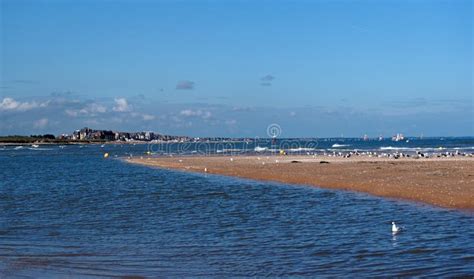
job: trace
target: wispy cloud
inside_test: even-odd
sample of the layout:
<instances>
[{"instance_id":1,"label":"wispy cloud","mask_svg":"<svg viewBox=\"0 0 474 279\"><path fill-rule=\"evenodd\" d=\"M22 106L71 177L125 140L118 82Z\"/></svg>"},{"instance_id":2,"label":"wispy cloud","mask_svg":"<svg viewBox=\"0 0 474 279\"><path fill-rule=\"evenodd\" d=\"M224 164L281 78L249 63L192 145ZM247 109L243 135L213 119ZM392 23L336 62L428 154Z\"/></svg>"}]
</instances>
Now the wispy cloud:
<instances>
[{"instance_id":1,"label":"wispy cloud","mask_svg":"<svg viewBox=\"0 0 474 279\"><path fill-rule=\"evenodd\" d=\"M113 106L113 111L120 112L126 112L131 111L131 107L128 103L128 101L124 98L116 98L115 100L114 98L115 104L114 108Z\"/></svg>"},{"instance_id":2,"label":"wispy cloud","mask_svg":"<svg viewBox=\"0 0 474 279\"><path fill-rule=\"evenodd\" d=\"M255 109L255 107L245 106L236 106L232 108L232 111L239 112L247 112L254 111Z\"/></svg>"},{"instance_id":3,"label":"wispy cloud","mask_svg":"<svg viewBox=\"0 0 474 279\"><path fill-rule=\"evenodd\" d=\"M473 111L473 106L472 99L467 98L451 99L430 99L421 97L419 98L412 98L401 100L395 100L387 102L388 101L381 103L385 106L390 106L391 110L384 110L384 115L410 115L422 113L437 113L457 111L457 112L466 111Z\"/></svg>"},{"instance_id":4,"label":"wispy cloud","mask_svg":"<svg viewBox=\"0 0 474 279\"><path fill-rule=\"evenodd\" d=\"M180 112L180 115L188 117L198 117L204 119L208 119L212 117L212 113L211 112L207 110L203 110L199 109L195 110L189 109L185 109Z\"/></svg>"},{"instance_id":5,"label":"wispy cloud","mask_svg":"<svg viewBox=\"0 0 474 279\"><path fill-rule=\"evenodd\" d=\"M68 116L74 117L81 116L95 116L98 114L106 113L107 112L107 108L103 105L95 103L91 103L87 104L83 107L79 109L66 109L65 112Z\"/></svg>"},{"instance_id":6,"label":"wispy cloud","mask_svg":"<svg viewBox=\"0 0 474 279\"><path fill-rule=\"evenodd\" d=\"M398 103L394 102L371 110L365 107L343 106L311 106L297 107L243 106L221 105L205 103L166 103L153 101L139 102L133 97L125 97L91 99L71 94L57 94L40 97L15 99L11 97L0 99L0 135L15 134L29 134L35 131L43 133L68 133L75 129L87 126L93 128L129 131L150 130L163 133L196 136L233 136L242 137L265 136L268 123L277 123L282 126L287 136L327 136L345 134L345 135L360 136L361 131L370 135L388 135L398 132L409 134L419 134L422 128L426 136L442 126L447 135L471 133L472 127L472 99L448 100L413 99ZM433 126L433 119L436 119L436 128L423 128ZM412 123L418 125L412 127Z\"/></svg>"},{"instance_id":7,"label":"wispy cloud","mask_svg":"<svg viewBox=\"0 0 474 279\"><path fill-rule=\"evenodd\" d=\"M155 119L156 117L154 115L146 114L142 114L142 117L144 121L150 121Z\"/></svg>"},{"instance_id":8,"label":"wispy cloud","mask_svg":"<svg viewBox=\"0 0 474 279\"><path fill-rule=\"evenodd\" d=\"M34 123L34 127L38 129L43 129L48 125L49 121L47 118L42 118L40 119L35 121Z\"/></svg>"},{"instance_id":9,"label":"wispy cloud","mask_svg":"<svg viewBox=\"0 0 474 279\"><path fill-rule=\"evenodd\" d=\"M35 101L31 102L21 102L9 97L5 97L0 104L0 111L27 111L33 109L42 107L46 107L48 104L48 102L39 103Z\"/></svg>"},{"instance_id":10,"label":"wispy cloud","mask_svg":"<svg viewBox=\"0 0 474 279\"><path fill-rule=\"evenodd\" d=\"M231 120L226 120L225 123L227 125L232 126L237 124L237 120L233 119L229 119Z\"/></svg>"},{"instance_id":11,"label":"wispy cloud","mask_svg":"<svg viewBox=\"0 0 474 279\"><path fill-rule=\"evenodd\" d=\"M365 27L360 25L359 25L354 24L350 25L350 28L356 31L365 33L370 31L369 30L369 29Z\"/></svg>"},{"instance_id":12,"label":"wispy cloud","mask_svg":"<svg viewBox=\"0 0 474 279\"><path fill-rule=\"evenodd\" d=\"M179 81L176 86L176 89L181 90L193 90L195 86L195 82L187 80L182 80L184 81Z\"/></svg>"},{"instance_id":13,"label":"wispy cloud","mask_svg":"<svg viewBox=\"0 0 474 279\"><path fill-rule=\"evenodd\" d=\"M259 84L262 86L270 86L272 85L272 81L276 78L272 75L268 74L266 75L261 78L260 79L261 83Z\"/></svg>"},{"instance_id":14,"label":"wispy cloud","mask_svg":"<svg viewBox=\"0 0 474 279\"><path fill-rule=\"evenodd\" d=\"M135 117L137 117L143 120L144 121L150 121L156 119L156 116L151 114L135 112L130 113L130 116Z\"/></svg>"},{"instance_id":15,"label":"wispy cloud","mask_svg":"<svg viewBox=\"0 0 474 279\"><path fill-rule=\"evenodd\" d=\"M276 78L272 75L268 74L264 76L261 78L261 81L266 82L270 82L274 80Z\"/></svg>"},{"instance_id":16,"label":"wispy cloud","mask_svg":"<svg viewBox=\"0 0 474 279\"><path fill-rule=\"evenodd\" d=\"M39 82L35 80L25 79L15 79L17 80L12 80L11 83L22 84L35 84Z\"/></svg>"}]
</instances>

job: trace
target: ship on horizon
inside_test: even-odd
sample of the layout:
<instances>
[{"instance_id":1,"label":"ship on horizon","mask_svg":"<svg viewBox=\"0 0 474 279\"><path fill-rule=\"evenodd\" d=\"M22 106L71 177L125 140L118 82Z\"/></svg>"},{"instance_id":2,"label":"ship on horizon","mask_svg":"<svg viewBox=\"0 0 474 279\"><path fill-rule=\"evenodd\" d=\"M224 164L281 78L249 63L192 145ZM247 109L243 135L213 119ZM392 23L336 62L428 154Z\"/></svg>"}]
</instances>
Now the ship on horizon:
<instances>
[{"instance_id":1,"label":"ship on horizon","mask_svg":"<svg viewBox=\"0 0 474 279\"><path fill-rule=\"evenodd\" d=\"M402 141L405 139L405 138L403 134L399 133L398 133L394 136L392 136L392 141L397 141L395 142Z\"/></svg>"}]
</instances>

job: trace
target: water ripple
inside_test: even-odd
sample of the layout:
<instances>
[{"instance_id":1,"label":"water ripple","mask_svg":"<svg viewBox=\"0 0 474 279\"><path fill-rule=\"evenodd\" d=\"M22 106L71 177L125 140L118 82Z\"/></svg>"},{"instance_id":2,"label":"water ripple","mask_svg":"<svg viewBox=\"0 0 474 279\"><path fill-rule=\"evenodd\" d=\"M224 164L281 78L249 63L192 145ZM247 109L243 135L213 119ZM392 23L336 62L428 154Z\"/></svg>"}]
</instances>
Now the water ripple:
<instances>
[{"instance_id":1,"label":"water ripple","mask_svg":"<svg viewBox=\"0 0 474 279\"><path fill-rule=\"evenodd\" d=\"M41 150L6 150L0 154L0 277L54 278L75 277L195 277L301 277L338 277L350 275L354 277L408 277L415 276L448 277L474 275L474 224L472 214L371 197L367 195L237 179L154 169L126 164L119 160L103 160L99 147L90 146L86 148L69 146L63 149ZM390 223L393 219L406 226L406 231L398 235L391 236ZM132 152L129 147L108 147L108 151Z\"/></svg>"}]
</instances>

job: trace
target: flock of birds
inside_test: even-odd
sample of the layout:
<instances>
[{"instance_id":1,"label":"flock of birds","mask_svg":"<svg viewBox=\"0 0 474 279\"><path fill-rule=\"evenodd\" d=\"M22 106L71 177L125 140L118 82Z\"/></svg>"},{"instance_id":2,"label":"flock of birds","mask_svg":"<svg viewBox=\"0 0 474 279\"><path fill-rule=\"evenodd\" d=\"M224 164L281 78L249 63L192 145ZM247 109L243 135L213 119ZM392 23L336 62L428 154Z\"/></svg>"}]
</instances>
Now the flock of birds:
<instances>
[{"instance_id":1,"label":"flock of birds","mask_svg":"<svg viewBox=\"0 0 474 279\"><path fill-rule=\"evenodd\" d=\"M322 155L330 157L334 157L349 158L353 156L366 156L370 158L388 158L392 159L409 158L419 159L422 158L436 158L459 157L474 157L474 153L460 152L457 150L454 152L428 153L420 152L422 151L417 151L412 154L408 153L404 153L396 151L391 153L383 152L370 151L360 152L356 150L355 151L345 152L341 152L323 153ZM306 155L312 155L308 154ZM317 154L312 154L313 155Z\"/></svg>"}]
</instances>

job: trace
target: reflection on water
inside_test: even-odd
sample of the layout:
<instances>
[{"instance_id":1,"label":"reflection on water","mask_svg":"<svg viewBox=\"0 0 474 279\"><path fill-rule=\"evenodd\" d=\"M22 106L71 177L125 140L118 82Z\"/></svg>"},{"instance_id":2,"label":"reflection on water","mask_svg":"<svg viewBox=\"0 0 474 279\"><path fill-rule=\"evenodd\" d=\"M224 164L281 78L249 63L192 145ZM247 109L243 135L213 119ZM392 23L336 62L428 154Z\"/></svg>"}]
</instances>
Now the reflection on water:
<instances>
[{"instance_id":1,"label":"reflection on water","mask_svg":"<svg viewBox=\"0 0 474 279\"><path fill-rule=\"evenodd\" d=\"M394 248L398 246L397 238L397 234L393 233L392 234L392 245Z\"/></svg>"},{"instance_id":2,"label":"reflection on water","mask_svg":"<svg viewBox=\"0 0 474 279\"><path fill-rule=\"evenodd\" d=\"M0 152L0 277L32 277L49 278L119 276L132 275L149 277L164 276L317 276L415 276L420 275L448 277L474 274L474 219L473 214L371 197L366 195L221 177L162 170L130 165L116 159L103 159L104 149L114 155L145 152L145 146L89 146L85 147L67 146L63 148L53 146L45 150L14 149L10 147ZM406 228L401 234L392 235L390 223L393 219Z\"/></svg>"}]
</instances>

